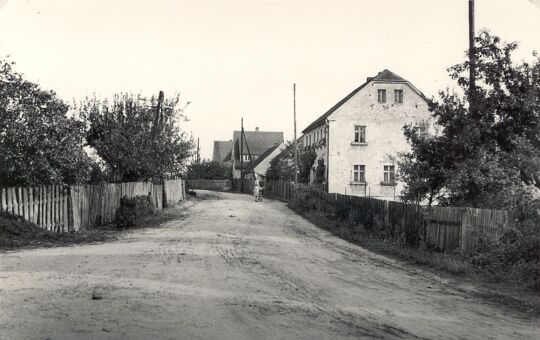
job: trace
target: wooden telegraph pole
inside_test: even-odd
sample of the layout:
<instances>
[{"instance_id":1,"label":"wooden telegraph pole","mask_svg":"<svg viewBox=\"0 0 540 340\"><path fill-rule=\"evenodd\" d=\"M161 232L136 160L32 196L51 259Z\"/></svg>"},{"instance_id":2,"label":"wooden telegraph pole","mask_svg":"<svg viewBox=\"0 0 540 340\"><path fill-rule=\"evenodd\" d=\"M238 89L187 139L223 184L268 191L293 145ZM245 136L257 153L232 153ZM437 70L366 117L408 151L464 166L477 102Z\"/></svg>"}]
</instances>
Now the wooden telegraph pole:
<instances>
[{"instance_id":1,"label":"wooden telegraph pole","mask_svg":"<svg viewBox=\"0 0 540 340\"><path fill-rule=\"evenodd\" d=\"M241 127L240 146L240 165L241 175L240 177L241 181L240 185L241 191L242 193L244 190L244 177L243 158L243 149L244 135L243 122L243 118L241 118Z\"/></svg>"},{"instance_id":2,"label":"wooden telegraph pole","mask_svg":"<svg viewBox=\"0 0 540 340\"><path fill-rule=\"evenodd\" d=\"M293 106L294 126L294 140L295 154L294 169L295 173L295 177L294 182L295 180L295 186L298 182L298 147L296 129L296 85L294 82L293 87Z\"/></svg>"},{"instance_id":3,"label":"wooden telegraph pole","mask_svg":"<svg viewBox=\"0 0 540 340\"><path fill-rule=\"evenodd\" d=\"M200 163L200 149L199 142L200 138L198 138L197 141L197 152L196 156L197 170L198 168L197 175L197 179L200 179L200 174L201 170Z\"/></svg>"},{"instance_id":4,"label":"wooden telegraph pole","mask_svg":"<svg viewBox=\"0 0 540 340\"><path fill-rule=\"evenodd\" d=\"M476 73L475 71L476 67L475 52L474 40L475 36L474 21L474 0L469 0L468 3L469 12L468 10L469 22L469 103L470 113L475 116L476 112L476 107L475 82Z\"/></svg>"}]
</instances>

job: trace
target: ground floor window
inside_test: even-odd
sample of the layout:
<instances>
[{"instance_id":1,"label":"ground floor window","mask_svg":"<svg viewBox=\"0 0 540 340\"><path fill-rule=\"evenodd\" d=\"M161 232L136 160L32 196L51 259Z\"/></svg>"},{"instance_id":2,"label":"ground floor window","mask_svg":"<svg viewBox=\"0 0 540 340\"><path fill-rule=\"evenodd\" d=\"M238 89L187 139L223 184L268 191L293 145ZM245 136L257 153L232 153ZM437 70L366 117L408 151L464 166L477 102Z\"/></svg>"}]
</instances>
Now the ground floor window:
<instances>
[{"instance_id":1,"label":"ground floor window","mask_svg":"<svg viewBox=\"0 0 540 340\"><path fill-rule=\"evenodd\" d=\"M383 182L389 184L391 184L395 182L395 166L393 165L384 165L383 171L384 171L384 178Z\"/></svg>"},{"instance_id":2,"label":"ground floor window","mask_svg":"<svg viewBox=\"0 0 540 340\"><path fill-rule=\"evenodd\" d=\"M357 182L364 183L365 181L365 165L354 165L353 170L353 182Z\"/></svg>"}]
</instances>

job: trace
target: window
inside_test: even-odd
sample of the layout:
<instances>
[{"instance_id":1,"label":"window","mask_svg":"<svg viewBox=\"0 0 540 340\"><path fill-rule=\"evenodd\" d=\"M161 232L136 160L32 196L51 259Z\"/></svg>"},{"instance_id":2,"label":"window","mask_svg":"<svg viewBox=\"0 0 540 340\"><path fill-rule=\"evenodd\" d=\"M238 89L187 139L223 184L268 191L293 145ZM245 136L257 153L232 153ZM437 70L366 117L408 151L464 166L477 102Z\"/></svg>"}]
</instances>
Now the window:
<instances>
[{"instance_id":1,"label":"window","mask_svg":"<svg viewBox=\"0 0 540 340\"><path fill-rule=\"evenodd\" d=\"M428 134L428 129L429 123L428 123L424 121L420 121L422 122L417 122L414 126L414 130L420 134L420 135L424 135L424 136Z\"/></svg>"},{"instance_id":2,"label":"window","mask_svg":"<svg viewBox=\"0 0 540 340\"><path fill-rule=\"evenodd\" d=\"M366 141L366 126L355 126L354 138L354 142L357 143L365 143Z\"/></svg>"},{"instance_id":3,"label":"window","mask_svg":"<svg viewBox=\"0 0 540 340\"><path fill-rule=\"evenodd\" d=\"M403 103L403 90L394 90L394 103Z\"/></svg>"},{"instance_id":4,"label":"window","mask_svg":"<svg viewBox=\"0 0 540 340\"><path fill-rule=\"evenodd\" d=\"M353 182L365 183L365 165L354 165L353 170Z\"/></svg>"},{"instance_id":5,"label":"window","mask_svg":"<svg viewBox=\"0 0 540 340\"><path fill-rule=\"evenodd\" d=\"M386 103L386 90L384 89L379 89L378 92L378 102L381 103Z\"/></svg>"},{"instance_id":6,"label":"window","mask_svg":"<svg viewBox=\"0 0 540 340\"><path fill-rule=\"evenodd\" d=\"M388 184L392 184L395 183L395 166L393 165L384 165L383 169L384 171L384 178L383 182Z\"/></svg>"},{"instance_id":7,"label":"window","mask_svg":"<svg viewBox=\"0 0 540 340\"><path fill-rule=\"evenodd\" d=\"M243 161L249 161L250 160L249 155L250 154L244 154L243 157Z\"/></svg>"}]
</instances>

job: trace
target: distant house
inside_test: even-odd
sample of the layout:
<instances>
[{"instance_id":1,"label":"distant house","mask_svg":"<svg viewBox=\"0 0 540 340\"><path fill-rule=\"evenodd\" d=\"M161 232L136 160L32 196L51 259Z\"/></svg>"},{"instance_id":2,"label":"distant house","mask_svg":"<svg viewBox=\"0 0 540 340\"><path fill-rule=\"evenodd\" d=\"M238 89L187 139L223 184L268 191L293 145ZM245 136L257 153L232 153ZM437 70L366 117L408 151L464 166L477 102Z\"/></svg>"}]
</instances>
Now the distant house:
<instances>
[{"instance_id":1,"label":"distant house","mask_svg":"<svg viewBox=\"0 0 540 340\"><path fill-rule=\"evenodd\" d=\"M229 154L229 159L232 148L232 144L233 144L232 140L228 140L230 141L214 141L213 156L212 160L216 162L224 162Z\"/></svg>"},{"instance_id":2,"label":"distant house","mask_svg":"<svg viewBox=\"0 0 540 340\"><path fill-rule=\"evenodd\" d=\"M281 145L276 145L269 149L264 153L256 159L253 165L255 174L258 179L265 179L267 170L270 166L270 162L277 156L286 149L286 143L279 144Z\"/></svg>"},{"instance_id":3,"label":"distant house","mask_svg":"<svg viewBox=\"0 0 540 340\"><path fill-rule=\"evenodd\" d=\"M326 187L328 192L352 195L377 197L391 200L398 199L404 184L395 181L396 165L393 157L398 153L409 150L402 128L406 124L412 124L420 129L429 129L430 115L426 99L422 93L408 81L385 69L358 87L303 130L304 145L315 149L318 156L312 169L311 182L315 176L315 168L320 158L324 161L326 176Z\"/></svg>"},{"instance_id":4,"label":"distant house","mask_svg":"<svg viewBox=\"0 0 540 340\"><path fill-rule=\"evenodd\" d=\"M255 131L244 131L245 136L245 140L240 141L241 131L233 131L233 143L230 157L225 157L226 160L230 159L232 161L233 173L233 178L237 179L241 177L241 168L243 163L244 172L251 169L250 156L251 154L251 162L254 162L269 149L278 146L284 142L283 132L278 132L260 131L257 127Z\"/></svg>"}]
</instances>

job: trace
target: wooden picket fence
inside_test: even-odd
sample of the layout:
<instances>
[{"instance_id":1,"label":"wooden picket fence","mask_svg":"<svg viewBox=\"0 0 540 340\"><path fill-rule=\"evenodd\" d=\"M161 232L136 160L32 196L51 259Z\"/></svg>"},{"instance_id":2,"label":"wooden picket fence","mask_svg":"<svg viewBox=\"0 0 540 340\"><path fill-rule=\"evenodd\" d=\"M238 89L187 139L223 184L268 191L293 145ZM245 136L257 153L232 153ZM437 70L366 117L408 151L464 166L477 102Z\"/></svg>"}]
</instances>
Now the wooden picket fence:
<instances>
[{"instance_id":1,"label":"wooden picket fence","mask_svg":"<svg viewBox=\"0 0 540 340\"><path fill-rule=\"evenodd\" d=\"M57 185L51 186L44 186L23 188L19 187L2 188L0 200L1 204L1 209L23 217L24 219L33 223L47 230L59 232L69 230L70 222L70 212L69 188Z\"/></svg>"},{"instance_id":2,"label":"wooden picket fence","mask_svg":"<svg viewBox=\"0 0 540 340\"><path fill-rule=\"evenodd\" d=\"M163 186L164 186L163 194L164 192L163 203L167 206L171 206L179 202L184 200L187 196L186 195L186 184L184 180L180 179L173 179L169 180L165 180Z\"/></svg>"},{"instance_id":3,"label":"wooden picket fence","mask_svg":"<svg viewBox=\"0 0 540 340\"><path fill-rule=\"evenodd\" d=\"M56 185L33 187L1 188L0 205L1 209L22 217L44 229L57 232L61 232L85 230L100 225L104 225L114 222L117 210L120 206L120 198L125 197L131 198L135 196L150 195L156 209L160 210L164 207L165 192L170 195L169 206L186 198L184 180L177 179L173 180L165 180L163 184L155 184L148 182L107 183L97 185L63 186Z\"/></svg>"},{"instance_id":4,"label":"wooden picket fence","mask_svg":"<svg viewBox=\"0 0 540 340\"><path fill-rule=\"evenodd\" d=\"M309 186L282 181L270 181L265 184L266 195L275 198L285 201L295 200L307 204L311 204L317 209L324 212L330 216L338 216L346 219L352 223L361 224L365 229L377 228L388 238L395 240L408 247L416 247L425 246L434 248L441 251L460 251L464 253L473 253L482 239L496 239L503 235L504 231L511 227L511 217L508 211L457 207L427 207L413 204L331 193L326 192Z\"/></svg>"}]
</instances>

